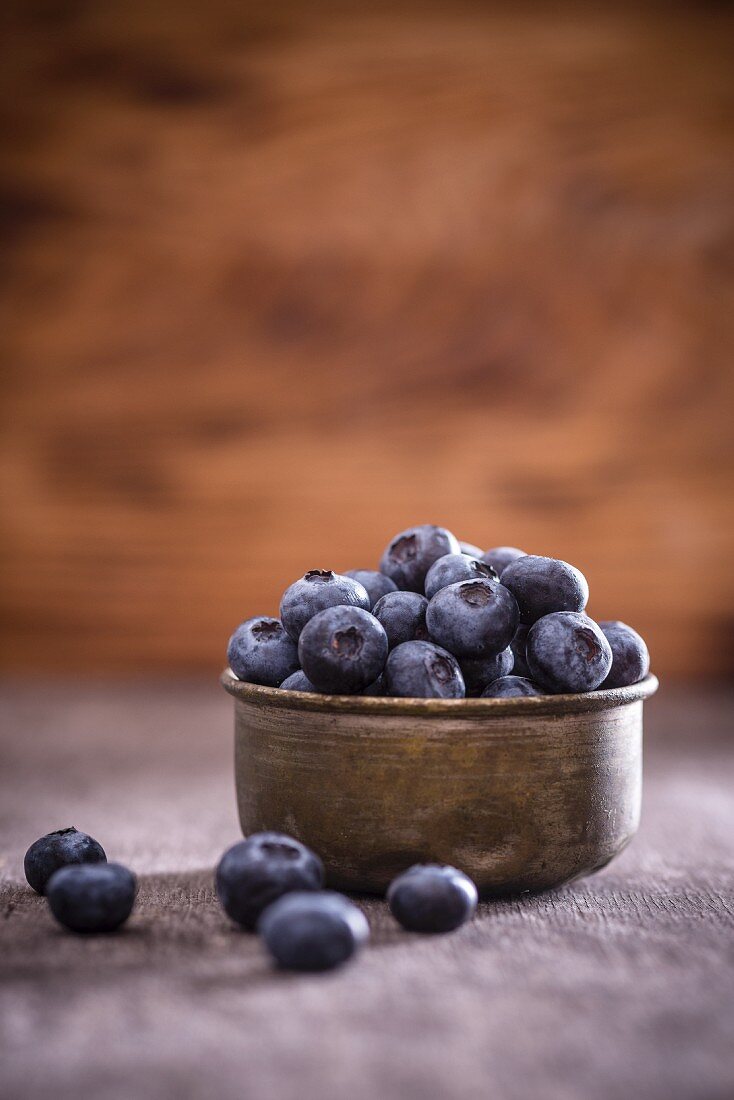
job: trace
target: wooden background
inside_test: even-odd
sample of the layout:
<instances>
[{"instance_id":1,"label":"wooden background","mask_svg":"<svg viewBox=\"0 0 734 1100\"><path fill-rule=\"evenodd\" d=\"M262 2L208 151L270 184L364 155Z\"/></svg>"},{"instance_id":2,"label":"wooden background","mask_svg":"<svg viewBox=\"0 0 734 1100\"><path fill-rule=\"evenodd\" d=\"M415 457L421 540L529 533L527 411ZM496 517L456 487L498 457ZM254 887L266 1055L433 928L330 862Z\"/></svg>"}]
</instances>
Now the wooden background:
<instances>
[{"instance_id":1,"label":"wooden background","mask_svg":"<svg viewBox=\"0 0 734 1100\"><path fill-rule=\"evenodd\" d=\"M369 566L391 534L412 522L437 521L483 546L507 542L573 560L590 578L593 615L630 620L648 636L658 674L684 677L726 674L733 650L731 373L734 264L734 72L730 54L734 17L725 5L578 6L469 3L292 3L14 0L3 6L9 45L0 79L5 360L0 481L3 505L1 654L5 670L103 673L212 671L221 665L227 635L242 617L276 608L281 588L310 566Z\"/></svg>"}]
</instances>

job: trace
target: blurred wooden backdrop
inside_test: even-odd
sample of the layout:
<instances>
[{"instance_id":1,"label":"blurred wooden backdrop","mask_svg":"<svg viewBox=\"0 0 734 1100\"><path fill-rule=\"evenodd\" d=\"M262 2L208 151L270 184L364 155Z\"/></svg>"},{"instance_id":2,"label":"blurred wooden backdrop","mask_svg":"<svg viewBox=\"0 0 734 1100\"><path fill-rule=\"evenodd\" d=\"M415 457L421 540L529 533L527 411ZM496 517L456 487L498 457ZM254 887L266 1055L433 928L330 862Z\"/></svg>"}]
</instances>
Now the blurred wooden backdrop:
<instances>
[{"instance_id":1,"label":"blurred wooden backdrop","mask_svg":"<svg viewBox=\"0 0 734 1100\"><path fill-rule=\"evenodd\" d=\"M648 636L660 674L723 675L732 664L731 380L734 249L732 10L723 5L533 5L502 3L292 3L12 0L4 6L6 54L1 79L3 280L2 661L6 669L113 673L215 670L230 630L244 616L275 609L282 587L310 566L370 566L390 534L413 522L437 521L483 546L506 542L573 560L590 577L593 614L630 620Z\"/></svg>"}]
</instances>

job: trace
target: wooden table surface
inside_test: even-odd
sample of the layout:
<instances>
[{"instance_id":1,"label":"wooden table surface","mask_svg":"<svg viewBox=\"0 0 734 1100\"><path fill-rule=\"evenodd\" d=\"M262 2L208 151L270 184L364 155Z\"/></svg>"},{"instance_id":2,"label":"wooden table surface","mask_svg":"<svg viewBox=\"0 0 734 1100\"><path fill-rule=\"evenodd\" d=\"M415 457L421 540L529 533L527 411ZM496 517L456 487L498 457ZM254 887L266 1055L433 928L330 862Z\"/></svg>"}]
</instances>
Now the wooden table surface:
<instances>
[{"instance_id":1,"label":"wooden table surface","mask_svg":"<svg viewBox=\"0 0 734 1100\"><path fill-rule=\"evenodd\" d=\"M734 1093L734 841L732 697L665 691L647 707L646 787L642 830L633 845L605 871L570 888L542 896L482 905L476 920L453 935L426 939L400 932L379 900L362 900L373 930L371 945L353 965L326 976L290 976L272 971L257 939L231 928L220 911L212 887L212 867L222 849L238 837L233 794L230 703L211 685L76 686L40 683L4 686L2 697L0 977L0 1094L9 1098L236 1098L242 1100L486 1098L723 1100ZM73 823L98 837L111 858L127 863L141 875L138 907L124 934L81 939L62 932L22 879L22 855L38 834Z\"/></svg>"}]
</instances>

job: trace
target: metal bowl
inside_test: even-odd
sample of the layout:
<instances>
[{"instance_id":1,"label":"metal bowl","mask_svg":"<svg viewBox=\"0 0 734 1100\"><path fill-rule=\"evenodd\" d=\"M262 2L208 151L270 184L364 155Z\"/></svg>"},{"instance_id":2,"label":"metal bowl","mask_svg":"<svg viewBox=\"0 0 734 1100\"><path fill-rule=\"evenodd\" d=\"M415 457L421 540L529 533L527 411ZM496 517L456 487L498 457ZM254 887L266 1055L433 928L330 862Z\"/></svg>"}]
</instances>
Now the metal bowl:
<instances>
[{"instance_id":1,"label":"metal bowl","mask_svg":"<svg viewBox=\"0 0 734 1100\"><path fill-rule=\"evenodd\" d=\"M235 700L235 772L240 822L245 835L264 829L287 832L313 848L325 863L329 885L342 889L383 893L394 876L416 861L453 864L471 876L484 896L548 889L600 869L625 847L638 828L641 794L642 705L659 685L654 675L630 687L583 694L503 699L436 700L317 695L244 684L226 669L220 681Z\"/></svg>"}]
</instances>

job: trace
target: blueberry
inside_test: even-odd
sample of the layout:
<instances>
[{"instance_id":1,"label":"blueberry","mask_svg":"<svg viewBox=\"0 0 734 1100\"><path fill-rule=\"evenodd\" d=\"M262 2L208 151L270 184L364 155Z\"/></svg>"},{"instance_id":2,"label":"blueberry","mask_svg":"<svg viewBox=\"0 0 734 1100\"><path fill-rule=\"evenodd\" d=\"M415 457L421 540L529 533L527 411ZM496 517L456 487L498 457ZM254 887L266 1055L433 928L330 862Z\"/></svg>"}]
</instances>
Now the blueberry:
<instances>
[{"instance_id":1,"label":"blueberry","mask_svg":"<svg viewBox=\"0 0 734 1100\"><path fill-rule=\"evenodd\" d=\"M515 675L522 677L529 678L530 674L526 659L526 645L527 637L530 627L520 623L510 645L514 658L514 662L511 672Z\"/></svg>"},{"instance_id":2,"label":"blueberry","mask_svg":"<svg viewBox=\"0 0 734 1100\"><path fill-rule=\"evenodd\" d=\"M245 621L235 631L229 641L227 655L231 670L239 679L250 683L276 687L299 668L297 646L285 631L280 620L263 616L258 616Z\"/></svg>"},{"instance_id":3,"label":"blueberry","mask_svg":"<svg viewBox=\"0 0 734 1100\"><path fill-rule=\"evenodd\" d=\"M420 525L405 530L393 538L384 552L380 562L380 570L394 581L399 589L422 592L426 575L431 565L439 558L447 554L459 553L459 543L453 535L444 528L432 525Z\"/></svg>"},{"instance_id":4,"label":"blueberry","mask_svg":"<svg viewBox=\"0 0 734 1100\"><path fill-rule=\"evenodd\" d=\"M451 584L466 580L481 579L499 579L495 570L478 559L460 553L445 555L437 560L429 569L425 579L425 595L429 600L441 589Z\"/></svg>"},{"instance_id":5,"label":"blueberry","mask_svg":"<svg viewBox=\"0 0 734 1100\"><path fill-rule=\"evenodd\" d=\"M482 698L505 698L531 696L539 696L544 694L543 690L530 679L514 675L504 675L490 683L482 693Z\"/></svg>"},{"instance_id":6,"label":"blueberry","mask_svg":"<svg viewBox=\"0 0 734 1100\"><path fill-rule=\"evenodd\" d=\"M363 586L368 593L370 604L368 610L372 610L381 597L388 593L397 591L397 585L387 576L381 572L369 570L358 569L346 571L345 576L355 580Z\"/></svg>"},{"instance_id":7,"label":"blueberry","mask_svg":"<svg viewBox=\"0 0 734 1100\"><path fill-rule=\"evenodd\" d=\"M369 926L363 913L344 896L329 891L314 893L292 893L276 902L265 910L258 924L258 931L278 966L284 969L302 971L322 971L331 969L346 962L369 938Z\"/></svg>"},{"instance_id":8,"label":"blueberry","mask_svg":"<svg viewBox=\"0 0 734 1100\"><path fill-rule=\"evenodd\" d=\"M136 878L126 867L116 863L101 862L94 864L86 863L66 866L55 872L49 880L46 893L50 910L58 922L75 932L86 933L114 931L127 920L133 908L136 891Z\"/></svg>"},{"instance_id":9,"label":"blueberry","mask_svg":"<svg viewBox=\"0 0 734 1100\"><path fill-rule=\"evenodd\" d=\"M48 834L35 841L27 850L24 860L24 869L26 878L30 886L38 893L42 895L46 892L46 885L53 874L62 867L74 864L90 864L106 862L106 854L100 844L90 836L71 826Z\"/></svg>"},{"instance_id":10,"label":"blueberry","mask_svg":"<svg viewBox=\"0 0 734 1100\"><path fill-rule=\"evenodd\" d=\"M642 637L632 628L620 621L601 621L599 625L611 647L613 660L611 670L601 685L603 689L627 686L638 682L647 676L650 666L650 661L648 649Z\"/></svg>"},{"instance_id":11,"label":"blueberry","mask_svg":"<svg viewBox=\"0 0 734 1100\"><path fill-rule=\"evenodd\" d=\"M474 558L481 559L483 555L483 551L476 545L468 542L459 541L460 552Z\"/></svg>"},{"instance_id":12,"label":"blueberry","mask_svg":"<svg viewBox=\"0 0 734 1100\"><path fill-rule=\"evenodd\" d=\"M371 684L360 693L362 696L373 697L380 697L385 695L384 672Z\"/></svg>"},{"instance_id":13,"label":"blueberry","mask_svg":"<svg viewBox=\"0 0 734 1100\"><path fill-rule=\"evenodd\" d=\"M323 884L324 870L320 859L302 843L286 835L273 832L256 833L229 848L222 857L216 871L216 889L222 907L232 920L250 930L254 929L258 919L263 910L285 894L295 891L319 890Z\"/></svg>"},{"instance_id":14,"label":"blueberry","mask_svg":"<svg viewBox=\"0 0 734 1100\"><path fill-rule=\"evenodd\" d=\"M337 574L330 570L317 570L309 570L303 577L290 585L283 595L280 606L280 613L283 625L289 636L297 642L304 627L314 615L330 607L344 605L354 606L370 611L371 600L364 586L353 578Z\"/></svg>"},{"instance_id":15,"label":"blueberry","mask_svg":"<svg viewBox=\"0 0 734 1100\"><path fill-rule=\"evenodd\" d=\"M510 644L518 624L519 614L514 596L498 581L483 579L456 583L439 590L429 603L426 615L426 622L431 638L458 657L481 657L499 653Z\"/></svg>"},{"instance_id":16,"label":"blueberry","mask_svg":"<svg viewBox=\"0 0 734 1100\"><path fill-rule=\"evenodd\" d=\"M280 688L283 690L297 691L304 692L315 693L318 691L308 679L302 669L299 669L280 684Z\"/></svg>"},{"instance_id":17,"label":"blueberry","mask_svg":"<svg viewBox=\"0 0 734 1100\"><path fill-rule=\"evenodd\" d=\"M360 608L342 605L329 608L316 614L302 631L298 646L299 657L304 673L320 692L343 694L355 694L362 691L376 680L383 670L388 652L387 636L379 621L368 612Z\"/></svg>"},{"instance_id":18,"label":"blueberry","mask_svg":"<svg viewBox=\"0 0 734 1100\"><path fill-rule=\"evenodd\" d=\"M481 555L481 559L495 570L500 578L504 570L507 565L519 558L525 556L525 552L515 547L503 546L488 549L485 553Z\"/></svg>"},{"instance_id":19,"label":"blueberry","mask_svg":"<svg viewBox=\"0 0 734 1100\"><path fill-rule=\"evenodd\" d=\"M466 689L467 696L480 696L487 686L499 677L503 677L511 672L514 660L512 650L508 647L498 654L479 658L462 658L459 662Z\"/></svg>"},{"instance_id":20,"label":"blueberry","mask_svg":"<svg viewBox=\"0 0 734 1100\"><path fill-rule=\"evenodd\" d=\"M512 592L518 603L522 623L530 625L545 615L559 611L581 612L586 605L589 594L588 584L580 571L566 562L551 558L531 555L524 555L506 566L502 574L502 584Z\"/></svg>"},{"instance_id":21,"label":"blueberry","mask_svg":"<svg viewBox=\"0 0 734 1100\"><path fill-rule=\"evenodd\" d=\"M390 649L407 641L420 640L427 640L429 636L426 624L426 612L428 601L424 596L414 592L400 591L393 593L389 593L378 601L372 612L385 629Z\"/></svg>"},{"instance_id":22,"label":"blueberry","mask_svg":"<svg viewBox=\"0 0 734 1100\"><path fill-rule=\"evenodd\" d=\"M570 612L555 612L540 618L529 631L526 650L528 664L533 680L555 693L576 693L592 691L599 686L608 674L612 664L612 651L610 645L599 626L585 614Z\"/></svg>"},{"instance_id":23,"label":"blueberry","mask_svg":"<svg viewBox=\"0 0 734 1100\"><path fill-rule=\"evenodd\" d=\"M388 905L394 917L406 930L427 933L438 933L451 931L469 920L475 912L478 898L476 886L470 878L456 868L430 864L413 866L392 881L387 893Z\"/></svg>"},{"instance_id":24,"label":"blueberry","mask_svg":"<svg viewBox=\"0 0 734 1100\"><path fill-rule=\"evenodd\" d=\"M464 698L465 686L459 665L453 655L431 642L421 641L410 641L401 644L390 652L385 670L385 691L388 696L408 698Z\"/></svg>"}]
</instances>

